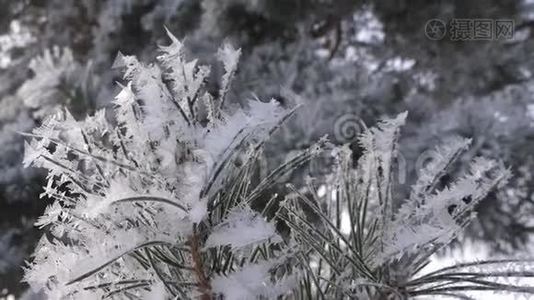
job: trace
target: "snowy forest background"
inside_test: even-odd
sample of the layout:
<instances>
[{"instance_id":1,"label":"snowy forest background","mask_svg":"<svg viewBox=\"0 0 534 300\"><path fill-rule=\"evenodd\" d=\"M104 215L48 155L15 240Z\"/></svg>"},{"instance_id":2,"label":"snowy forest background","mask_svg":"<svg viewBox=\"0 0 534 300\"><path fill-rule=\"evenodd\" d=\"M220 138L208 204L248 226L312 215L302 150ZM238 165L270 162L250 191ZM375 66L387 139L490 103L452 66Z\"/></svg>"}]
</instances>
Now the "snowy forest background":
<instances>
[{"instance_id":1,"label":"snowy forest background","mask_svg":"<svg viewBox=\"0 0 534 300\"><path fill-rule=\"evenodd\" d=\"M63 198L82 198L85 202L100 191L67 186L61 170L33 155L47 151L61 162L80 159L66 152L77 143L92 155L91 145L105 147L104 142L90 136L76 137L69 130L97 130L123 124L136 129L121 105L130 101L152 110L152 119L137 119L145 130L130 132L125 143L139 152L123 158L134 163L152 159L150 155L172 155L172 162L179 161L175 150L161 154L162 145L172 146L159 132L177 125L168 119L174 108L146 104L165 84L175 94L182 78L181 96L196 88L195 98L224 102L218 109L198 108L205 115L195 128L214 128L214 140L199 142L195 132L189 135L192 144L212 145L207 169L218 166L224 148L218 139L238 137L241 131L227 133L225 125L260 128L250 134L250 145L261 144L262 152L242 154L241 165L253 156L255 169L246 178L262 187L242 195L260 203L223 213L204 240L205 247L220 247L219 258L228 255L248 257L240 247L252 245L217 231L230 223L253 228L269 242L261 245L284 253L275 262L295 267L281 275L268 266L275 294L260 294L267 299L292 292L296 299L319 299L321 288L301 287L315 284L305 268L297 272L302 261L293 257L299 247L313 248L305 233L294 233L307 225L305 218L318 219L344 252L344 234L358 242L352 252L353 273L330 277L325 299L348 297L380 299L439 295L432 278L414 276L431 256L433 264L463 250L472 259L498 258L509 263L500 269L506 285L499 281L489 283L469 272L468 285L531 294L534 289L515 279L533 277L534 161L534 4L527 0L436 1L272 0L104 0L100 1L54 0L0 0L0 295L42 299L44 293L33 295L23 277L36 288L50 288L46 272L31 264L39 252L32 256L40 240L55 244L77 239L88 245L89 236L69 237L68 230L94 230L66 221L58 237L59 209L70 209ZM367 254L374 262L366 262L365 245L344 222L347 212L334 211L332 224L321 201L346 204L350 215L351 201L336 192L357 190L365 184L378 190L360 203L378 206L378 215L393 222L379 226L383 244ZM467 40L431 39L425 33L425 26L430 19L455 19L515 20L514 39ZM105 164L76 171L98 183L106 179L136 181L137 187L154 185L118 167L95 176ZM166 258L160 245L135 258L148 264L149 284L176 273L160 274L150 255ZM196 283L201 299L206 299L207 289L227 295L227 299L247 299L250 295L236 295L205 278ZM154 297L196 297L162 281L157 290L142 286ZM101 297L150 297L116 293L104 287L104 294L73 295L71 290L48 294L51 300L66 294L77 299ZM113 181L101 189L141 197ZM268 185L261 184L281 164L290 168ZM224 178L213 193L214 203L227 196ZM427 219L439 217L438 209L453 217L449 225ZM206 215L197 212L188 216L194 229ZM158 167L157 172L168 187L171 170ZM227 285L232 275L225 270L213 277ZM144 211L161 211L160 203L143 203ZM143 214L132 203L121 214ZM345 258L333 255L335 262L327 264L333 271ZM441 203L424 212L426 198ZM372 200L389 198L390 213L383 212L386 205ZM409 292L410 283L432 286ZM394 292L379 290L378 283L399 289ZM262 224L251 221L260 213L267 219ZM466 294L464 299L489 299L477 294ZM192 108L183 114L192 121L196 110ZM360 291L353 276L365 278ZM363 177L354 187L345 180ZM148 67L151 62L162 66L158 72ZM306 190L313 176L316 191ZM399 224L403 215L417 220ZM243 108L245 119L232 119ZM128 268L127 262L105 268ZM280 287L291 284L290 276L299 289ZM478 215L472 220L463 213L473 211ZM401 239L408 239L414 244L398 245ZM240 172L227 175L239 182ZM65 138L69 147L52 140ZM410 282L400 282L402 276L415 278ZM145 138L156 143L145 149ZM307 204L300 207L293 198L299 198ZM278 244L282 239L288 243L288 250ZM372 181L373 172L385 178ZM123 218L114 212L109 212L109 218ZM209 198L207 216L212 220ZM441 229L434 237L427 231ZM412 207L405 199L420 203ZM192 199L190 212L197 209ZM481 172L484 178L470 178Z\"/></svg>"}]
</instances>

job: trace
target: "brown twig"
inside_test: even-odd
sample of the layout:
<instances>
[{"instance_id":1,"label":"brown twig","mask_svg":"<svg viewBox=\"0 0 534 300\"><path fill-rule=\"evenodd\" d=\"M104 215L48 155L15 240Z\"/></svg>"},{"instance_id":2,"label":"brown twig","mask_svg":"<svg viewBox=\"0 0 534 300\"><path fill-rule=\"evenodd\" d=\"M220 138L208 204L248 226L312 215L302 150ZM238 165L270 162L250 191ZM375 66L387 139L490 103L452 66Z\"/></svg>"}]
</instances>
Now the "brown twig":
<instances>
[{"instance_id":1,"label":"brown twig","mask_svg":"<svg viewBox=\"0 0 534 300\"><path fill-rule=\"evenodd\" d=\"M193 271L195 275L198 282L198 287L201 293L200 300L212 300L211 293L211 286L208 279L204 273L201 252L200 252L198 236L196 230L196 226L193 230L193 234L189 237L189 241L190 245L192 258L193 262Z\"/></svg>"}]
</instances>

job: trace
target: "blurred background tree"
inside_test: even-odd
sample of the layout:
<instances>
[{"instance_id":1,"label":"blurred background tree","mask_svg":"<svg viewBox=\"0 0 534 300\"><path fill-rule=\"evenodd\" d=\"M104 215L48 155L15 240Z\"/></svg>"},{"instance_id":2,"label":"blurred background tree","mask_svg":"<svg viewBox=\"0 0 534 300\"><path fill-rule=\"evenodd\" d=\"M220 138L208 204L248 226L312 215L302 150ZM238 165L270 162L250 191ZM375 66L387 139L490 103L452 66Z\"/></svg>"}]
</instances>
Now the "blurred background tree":
<instances>
[{"instance_id":1,"label":"blurred background tree","mask_svg":"<svg viewBox=\"0 0 534 300\"><path fill-rule=\"evenodd\" d=\"M531 31L534 25L534 4L527 0L440 1L416 0L409 1L389 0L354 1L348 0L141 0L137 1L117 0L90 1L62 0L0 0L0 141L2 145L0 149L0 250L0 286L16 294L25 289L20 282L21 266L32 249L39 234L32 225L47 203L46 199L38 200L43 174L36 170L22 169L23 138L17 132L27 132L60 106L67 106L76 118L80 118L98 108L109 107L116 87L108 83L120 78L112 67L119 51L145 58L165 39L164 26L184 41L195 56L208 60L224 39L242 48L242 58L234 87L228 98L237 105L252 97L274 98L285 105L304 104L297 114L277 136L267 150L268 162L280 162L292 151L304 148L319 137L327 133L335 143L354 142L360 124L353 120L345 125L350 129L339 133L339 121L352 115L371 126L378 118L394 115L407 109L410 113L401 150L407 161L408 175L414 174L424 152L455 134L474 139L475 148L462 158L455 170L460 171L473 156L482 155L500 159L513 170L515 177L507 187L488 196L479 208L480 220L462 237L487 244L492 251L504 253L526 249L534 225L529 220L534 212L532 195L534 158L532 157L534 104L533 94L534 46ZM450 20L454 18L509 19L515 22L514 39L505 40L471 41L431 40L425 34L425 26L430 19ZM220 76L223 70L213 70L212 76ZM406 195L405 191L395 196L402 200ZM321 172L321 166L315 166L312 171Z\"/></svg>"}]
</instances>

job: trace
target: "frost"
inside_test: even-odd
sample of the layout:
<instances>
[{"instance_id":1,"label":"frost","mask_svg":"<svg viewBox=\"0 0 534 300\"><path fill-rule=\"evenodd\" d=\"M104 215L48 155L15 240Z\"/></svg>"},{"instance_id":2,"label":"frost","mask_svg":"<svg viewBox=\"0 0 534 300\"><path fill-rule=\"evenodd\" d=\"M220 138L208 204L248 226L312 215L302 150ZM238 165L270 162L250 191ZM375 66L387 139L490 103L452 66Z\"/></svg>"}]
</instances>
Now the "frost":
<instances>
[{"instance_id":1,"label":"frost","mask_svg":"<svg viewBox=\"0 0 534 300\"><path fill-rule=\"evenodd\" d=\"M43 215L44 216L39 217L35 225L39 227L40 228L42 228L50 224L57 222L59 217L60 218L63 214L64 216L61 205L57 202L54 202L53 204L47 207Z\"/></svg>"},{"instance_id":2,"label":"frost","mask_svg":"<svg viewBox=\"0 0 534 300\"><path fill-rule=\"evenodd\" d=\"M73 297L79 299L114 294L121 296L125 290L139 297L193 297L199 293L208 293L211 281L205 276L213 251L222 251L214 257L228 260L220 266L236 270L237 263L227 249L207 249L220 245L230 245L254 263L259 257L253 254L256 244L269 248L281 241L273 223L265 221L264 216L252 210L245 199L257 196L261 189L242 189L239 193L227 194L226 190L234 188L233 184L250 185L250 175L242 176L242 170L233 161L237 159L248 160L247 168L255 166L261 144L290 113L274 102L250 101L248 107L231 112L222 108L223 94L214 99L205 86L209 69L185 58L182 43L169 33L172 44L161 48L162 53L158 58L159 64L145 65L132 56L119 56L116 66L124 68L125 83L113 102L114 120L107 120L105 110L98 111L82 120L76 120L66 108L47 118L28 136L32 139L26 143L24 165L48 169L47 183L42 195L56 200L35 224L50 230L41 240L26 271L25 280L36 290L42 290L52 299ZM219 52L218 56L223 58L227 73L222 79L228 89L240 52L226 45ZM193 285L183 287L177 283L192 277L197 278L198 288ZM210 104L211 113L203 114L206 98ZM134 286L125 289L125 282ZM268 295L266 287L261 294Z\"/></svg>"},{"instance_id":3,"label":"frost","mask_svg":"<svg viewBox=\"0 0 534 300\"><path fill-rule=\"evenodd\" d=\"M237 64L239 60L241 53L240 49L236 50L229 44L224 44L223 48L220 48L217 54L218 59L223 63L224 67L225 73L222 78L221 87L219 93L221 96L223 103L230 87L230 84L232 81L237 68Z\"/></svg>"},{"instance_id":4,"label":"frost","mask_svg":"<svg viewBox=\"0 0 534 300\"><path fill-rule=\"evenodd\" d=\"M458 158L461 153L467 149L471 142L471 139L462 139L458 137L451 138L447 144L439 147L436 150L432 152L432 159L424 169L420 171L419 177L412 189L409 203L422 203L425 197L429 196L428 192L432 190L432 187L436 185L439 178L445 173L452 163Z\"/></svg>"},{"instance_id":5,"label":"frost","mask_svg":"<svg viewBox=\"0 0 534 300\"><path fill-rule=\"evenodd\" d=\"M469 214L477 203L493 188L505 181L509 176L509 172L493 161L478 158L471 164L469 172L452 185L427 196L424 202L415 207L413 201L408 201L399 211L395 217L396 221L392 223L391 229L384 241L385 245L383 256L391 259L400 255L405 255L414 249L434 244L448 244L463 228L471 219ZM463 147L464 143L460 142L455 146L451 147L451 150Z\"/></svg>"},{"instance_id":6,"label":"frost","mask_svg":"<svg viewBox=\"0 0 534 300\"><path fill-rule=\"evenodd\" d=\"M447 169L467 147L469 140L458 138L450 139L451 143L435 150L433 160L425 166L408 199L396 199L393 180L394 165L397 161L399 130L407 115L403 113L392 119L379 122L376 127L366 129L359 139L363 151L354 169L353 154L348 145L334 148L331 152L335 162L333 171L326 178L319 189L314 185L317 180L307 180L307 187L298 188L290 185L292 193L288 195L278 215L290 228L292 241L303 254L300 260L305 262L308 275L323 278L333 284L314 284L318 289L317 295L326 294L334 298L342 294L350 298L367 299L381 299L383 295L404 299L403 293L413 287L426 284L419 281L416 276L429 261L430 256L450 243L475 217L474 207L491 191L506 182L510 172L496 161L480 158L474 159L466 173L444 188L438 184L440 179L447 174ZM451 290L466 283L472 283L469 276L486 276L475 272L450 282ZM427 280L448 281L448 276L442 280L429 274Z\"/></svg>"},{"instance_id":7,"label":"frost","mask_svg":"<svg viewBox=\"0 0 534 300\"><path fill-rule=\"evenodd\" d=\"M74 60L72 52L69 48L62 49L55 47L51 50L46 50L43 55L35 58L30 62L29 67L35 75L32 79L24 83L20 88L18 92L19 97L24 100L25 105L38 110L38 114L42 117L53 112L48 105L43 106L44 101L52 103L57 100L53 98L60 92L62 81L73 75L78 67ZM43 109L48 109L45 111L39 111Z\"/></svg>"},{"instance_id":8,"label":"frost","mask_svg":"<svg viewBox=\"0 0 534 300\"><path fill-rule=\"evenodd\" d=\"M210 130L205 137L204 142L204 148L208 150L213 158L220 156L229 145L233 142L235 137L239 135L244 136L248 134L253 133L259 137L263 137L268 133L268 129L271 128L280 122L282 118L287 112L283 109L273 100L267 103L254 100L249 102L250 107L248 111L239 110L231 116L225 117L225 128L215 128Z\"/></svg>"},{"instance_id":9,"label":"frost","mask_svg":"<svg viewBox=\"0 0 534 300\"><path fill-rule=\"evenodd\" d=\"M227 276L217 276L213 279L212 284L214 292L225 296L225 299L234 300L239 300L256 299L260 297L264 297L268 299L274 299L289 292L294 285L295 278L285 278L274 283L270 279L270 271L273 266L273 263L258 263L260 264L246 265L239 270Z\"/></svg>"},{"instance_id":10,"label":"frost","mask_svg":"<svg viewBox=\"0 0 534 300\"><path fill-rule=\"evenodd\" d=\"M274 224L265 221L263 217L257 213L253 212L250 208L239 208L229 213L226 220L214 228L205 245L207 247L213 247L230 245L234 248L241 248L246 246L264 242L269 240L274 243L282 242L281 238L277 233Z\"/></svg>"},{"instance_id":11,"label":"frost","mask_svg":"<svg viewBox=\"0 0 534 300\"><path fill-rule=\"evenodd\" d=\"M205 200L199 200L193 204L193 206L189 212L189 217L192 222L196 224L200 223L206 216L207 214L207 201Z\"/></svg>"}]
</instances>

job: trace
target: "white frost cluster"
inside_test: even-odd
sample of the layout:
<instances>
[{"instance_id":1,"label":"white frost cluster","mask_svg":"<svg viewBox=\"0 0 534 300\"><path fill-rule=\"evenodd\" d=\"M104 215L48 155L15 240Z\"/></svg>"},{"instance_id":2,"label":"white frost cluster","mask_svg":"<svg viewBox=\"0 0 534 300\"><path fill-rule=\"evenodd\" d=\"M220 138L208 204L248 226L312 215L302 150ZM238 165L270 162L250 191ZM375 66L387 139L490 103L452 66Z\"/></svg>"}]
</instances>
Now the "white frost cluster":
<instances>
[{"instance_id":1,"label":"white frost cluster","mask_svg":"<svg viewBox=\"0 0 534 300\"><path fill-rule=\"evenodd\" d=\"M115 98L114 121L107 120L105 111L101 110L81 121L76 120L67 110L49 117L31 134L32 140L26 144L24 164L48 169L48 182L42 195L56 200L35 225L49 228L49 233L42 238L24 277L34 290L44 290L51 299L76 298L122 297L129 294L141 297L148 291L153 295L177 296L190 298L207 291L178 283L197 277L200 286L208 266L200 264L217 248L226 249L225 245L237 248L265 243L276 243L281 241L272 224L250 209L247 203L235 198L235 208L218 200L220 186L228 183L225 177L230 175L226 164L237 148L245 150L262 141L288 113L274 102L252 101L247 109L228 112L223 106L221 94L217 99L204 88L210 69L184 57L182 43L169 33L172 44L162 48L157 64L145 65L132 56L123 56L118 64L125 68L125 78L128 82ZM222 79L224 93L228 89L237 65L240 51L226 44L218 54L227 72ZM218 282L242 276L252 265L234 273L217 275ZM250 295L265 295L265 289L252 291ZM180 272L176 273L161 262L175 266ZM214 286L212 292L227 292ZM269 268L262 267L263 275L269 272ZM213 208L225 206L223 211Z\"/></svg>"},{"instance_id":2,"label":"white frost cluster","mask_svg":"<svg viewBox=\"0 0 534 300\"><path fill-rule=\"evenodd\" d=\"M244 267L239 271L227 277L218 276L214 278L212 284L215 292L226 295L227 299L238 300L242 300L255 299L259 296L269 299L275 299L281 295L285 294L289 290L295 285L295 278L293 277L286 278L275 283L270 280L270 270L274 265L271 263L248 265Z\"/></svg>"},{"instance_id":3,"label":"white frost cluster","mask_svg":"<svg viewBox=\"0 0 534 300\"><path fill-rule=\"evenodd\" d=\"M230 244L234 248L239 248L270 240L274 242L281 242L281 238L276 232L274 224L265 221L261 215L253 211L249 208L239 208L234 211L230 212L226 220L214 228L205 244L207 247L222 246Z\"/></svg>"},{"instance_id":4,"label":"white frost cluster","mask_svg":"<svg viewBox=\"0 0 534 300\"><path fill-rule=\"evenodd\" d=\"M469 140L458 138L451 139L451 143L436 149L432 161L422 169L420 177L412 187L412 192L408 199L396 199L395 165L399 159L398 142L400 127L405 123L406 113L401 113L397 117L379 122L377 126L364 131L358 140L363 150L354 170L353 154L348 145L334 149L335 168L333 174L328 176L320 189L316 189L314 181L310 181L307 188L293 189L293 193L289 195L279 215L291 229L291 237L305 255L309 276L325 280L314 283L317 288L317 295L323 293L335 298L345 296L361 299L382 299L386 293L394 299L410 298L414 295L422 295L429 291L419 288L416 274L427 264L431 255L452 241L474 217L474 206L493 189L507 180L509 173L502 165L494 161L481 158L474 159L466 173L448 186L442 187L440 180L447 173L450 166L469 145Z\"/></svg>"},{"instance_id":5,"label":"white frost cluster","mask_svg":"<svg viewBox=\"0 0 534 300\"><path fill-rule=\"evenodd\" d=\"M67 48L62 49L56 46L51 49L45 50L43 54L32 59L29 64L29 68L34 74L32 78L23 83L17 92L17 96L23 100L25 106L33 110L33 117L40 119L56 111L63 105L72 104L69 102L63 102L59 99L67 99L72 102L77 101L73 86L81 86L84 80L85 73L87 70L74 59L71 49Z\"/></svg>"}]
</instances>

